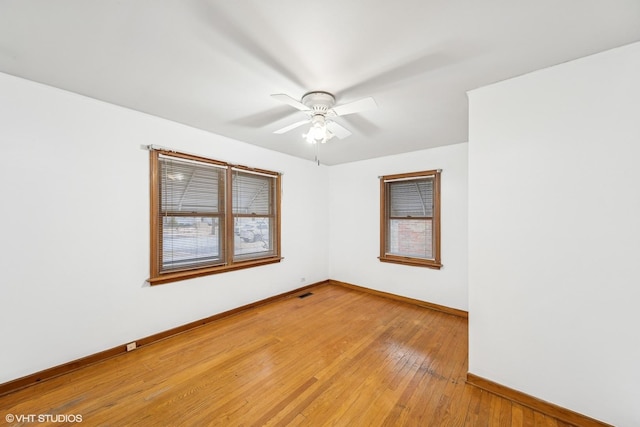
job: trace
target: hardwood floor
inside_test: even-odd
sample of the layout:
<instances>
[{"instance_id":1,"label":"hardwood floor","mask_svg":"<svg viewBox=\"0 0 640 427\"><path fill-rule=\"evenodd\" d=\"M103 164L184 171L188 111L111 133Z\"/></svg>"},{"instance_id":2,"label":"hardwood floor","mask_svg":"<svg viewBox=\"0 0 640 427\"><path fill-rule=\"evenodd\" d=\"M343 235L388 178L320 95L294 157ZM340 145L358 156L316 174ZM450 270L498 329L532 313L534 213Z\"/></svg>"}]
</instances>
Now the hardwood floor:
<instances>
[{"instance_id":1,"label":"hardwood floor","mask_svg":"<svg viewBox=\"0 0 640 427\"><path fill-rule=\"evenodd\" d=\"M135 426L270 425L347 426L569 426L560 421L466 384L467 360L467 319L333 285L324 285L311 290L312 296L282 300L228 317L168 339L5 396L0 398L0 423L6 423L6 415L48 414L59 417L80 415L82 423L50 422L36 425ZM15 420L7 425L23 425Z\"/></svg>"}]
</instances>

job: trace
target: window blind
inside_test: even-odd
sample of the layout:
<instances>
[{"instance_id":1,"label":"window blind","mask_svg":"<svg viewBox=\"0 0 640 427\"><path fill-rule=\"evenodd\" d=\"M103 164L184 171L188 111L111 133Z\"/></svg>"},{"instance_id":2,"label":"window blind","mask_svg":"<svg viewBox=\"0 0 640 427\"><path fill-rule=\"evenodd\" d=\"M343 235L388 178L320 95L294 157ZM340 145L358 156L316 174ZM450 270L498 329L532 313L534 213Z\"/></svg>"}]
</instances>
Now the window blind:
<instances>
[{"instance_id":1,"label":"window blind","mask_svg":"<svg viewBox=\"0 0 640 427\"><path fill-rule=\"evenodd\" d=\"M224 223L225 169L217 165L169 156L161 155L159 159L160 184L159 237L161 248L159 252L161 271L192 268L204 265L217 265L223 263L223 246L220 232Z\"/></svg>"},{"instance_id":2,"label":"window blind","mask_svg":"<svg viewBox=\"0 0 640 427\"><path fill-rule=\"evenodd\" d=\"M433 217L433 178L418 179L387 182L390 201L389 207L390 211L390 217L398 218L401 217L417 217L428 218Z\"/></svg>"}]
</instances>

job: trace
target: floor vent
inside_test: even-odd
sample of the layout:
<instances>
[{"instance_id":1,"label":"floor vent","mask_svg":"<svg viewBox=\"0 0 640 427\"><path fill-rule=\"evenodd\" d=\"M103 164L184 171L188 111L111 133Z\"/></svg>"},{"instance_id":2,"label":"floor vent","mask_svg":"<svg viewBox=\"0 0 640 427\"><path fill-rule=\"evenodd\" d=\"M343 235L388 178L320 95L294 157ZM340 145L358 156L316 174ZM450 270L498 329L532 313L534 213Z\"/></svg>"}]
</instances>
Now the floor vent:
<instances>
[{"instance_id":1,"label":"floor vent","mask_svg":"<svg viewBox=\"0 0 640 427\"><path fill-rule=\"evenodd\" d=\"M298 298L302 299L310 296L314 294L312 292L308 292L304 294L298 296Z\"/></svg>"}]
</instances>

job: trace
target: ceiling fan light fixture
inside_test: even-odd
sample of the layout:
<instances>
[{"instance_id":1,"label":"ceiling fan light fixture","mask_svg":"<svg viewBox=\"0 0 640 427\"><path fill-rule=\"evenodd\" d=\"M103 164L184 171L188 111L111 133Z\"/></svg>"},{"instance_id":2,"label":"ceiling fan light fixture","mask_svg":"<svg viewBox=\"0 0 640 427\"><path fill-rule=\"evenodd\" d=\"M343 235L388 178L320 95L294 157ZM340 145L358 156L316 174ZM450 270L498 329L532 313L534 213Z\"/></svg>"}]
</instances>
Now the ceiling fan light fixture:
<instances>
[{"instance_id":1,"label":"ceiling fan light fixture","mask_svg":"<svg viewBox=\"0 0 640 427\"><path fill-rule=\"evenodd\" d=\"M307 133L303 135L307 142L311 144L314 144L319 142L324 143L330 138L329 133L326 127L325 117L321 114L317 114L313 116L311 121L312 125Z\"/></svg>"},{"instance_id":2,"label":"ceiling fan light fixture","mask_svg":"<svg viewBox=\"0 0 640 427\"><path fill-rule=\"evenodd\" d=\"M302 134L308 143L313 144L323 141L326 137L326 129L322 126L317 126L313 125L306 134Z\"/></svg>"}]
</instances>

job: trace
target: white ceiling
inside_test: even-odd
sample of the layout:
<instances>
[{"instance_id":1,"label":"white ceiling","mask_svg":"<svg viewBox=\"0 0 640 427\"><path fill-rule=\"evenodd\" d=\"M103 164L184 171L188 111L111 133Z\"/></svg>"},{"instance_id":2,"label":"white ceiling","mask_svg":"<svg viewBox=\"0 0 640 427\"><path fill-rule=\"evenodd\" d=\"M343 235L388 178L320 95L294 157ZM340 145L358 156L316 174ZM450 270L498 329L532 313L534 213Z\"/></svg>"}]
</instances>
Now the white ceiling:
<instances>
[{"instance_id":1,"label":"white ceiling","mask_svg":"<svg viewBox=\"0 0 640 427\"><path fill-rule=\"evenodd\" d=\"M319 145L321 162L330 165L468 141L468 128L466 91L518 75L640 40L640 0L336 0L314 1L288 0L0 0L0 71L81 94L306 159L314 159L315 151L301 136L306 127L278 136L272 131L305 118L305 114L270 97L271 93L286 93L297 99L310 90L324 90L335 94L339 104L371 96L378 102L378 109L335 119L354 133L351 137Z\"/></svg>"}]
</instances>

